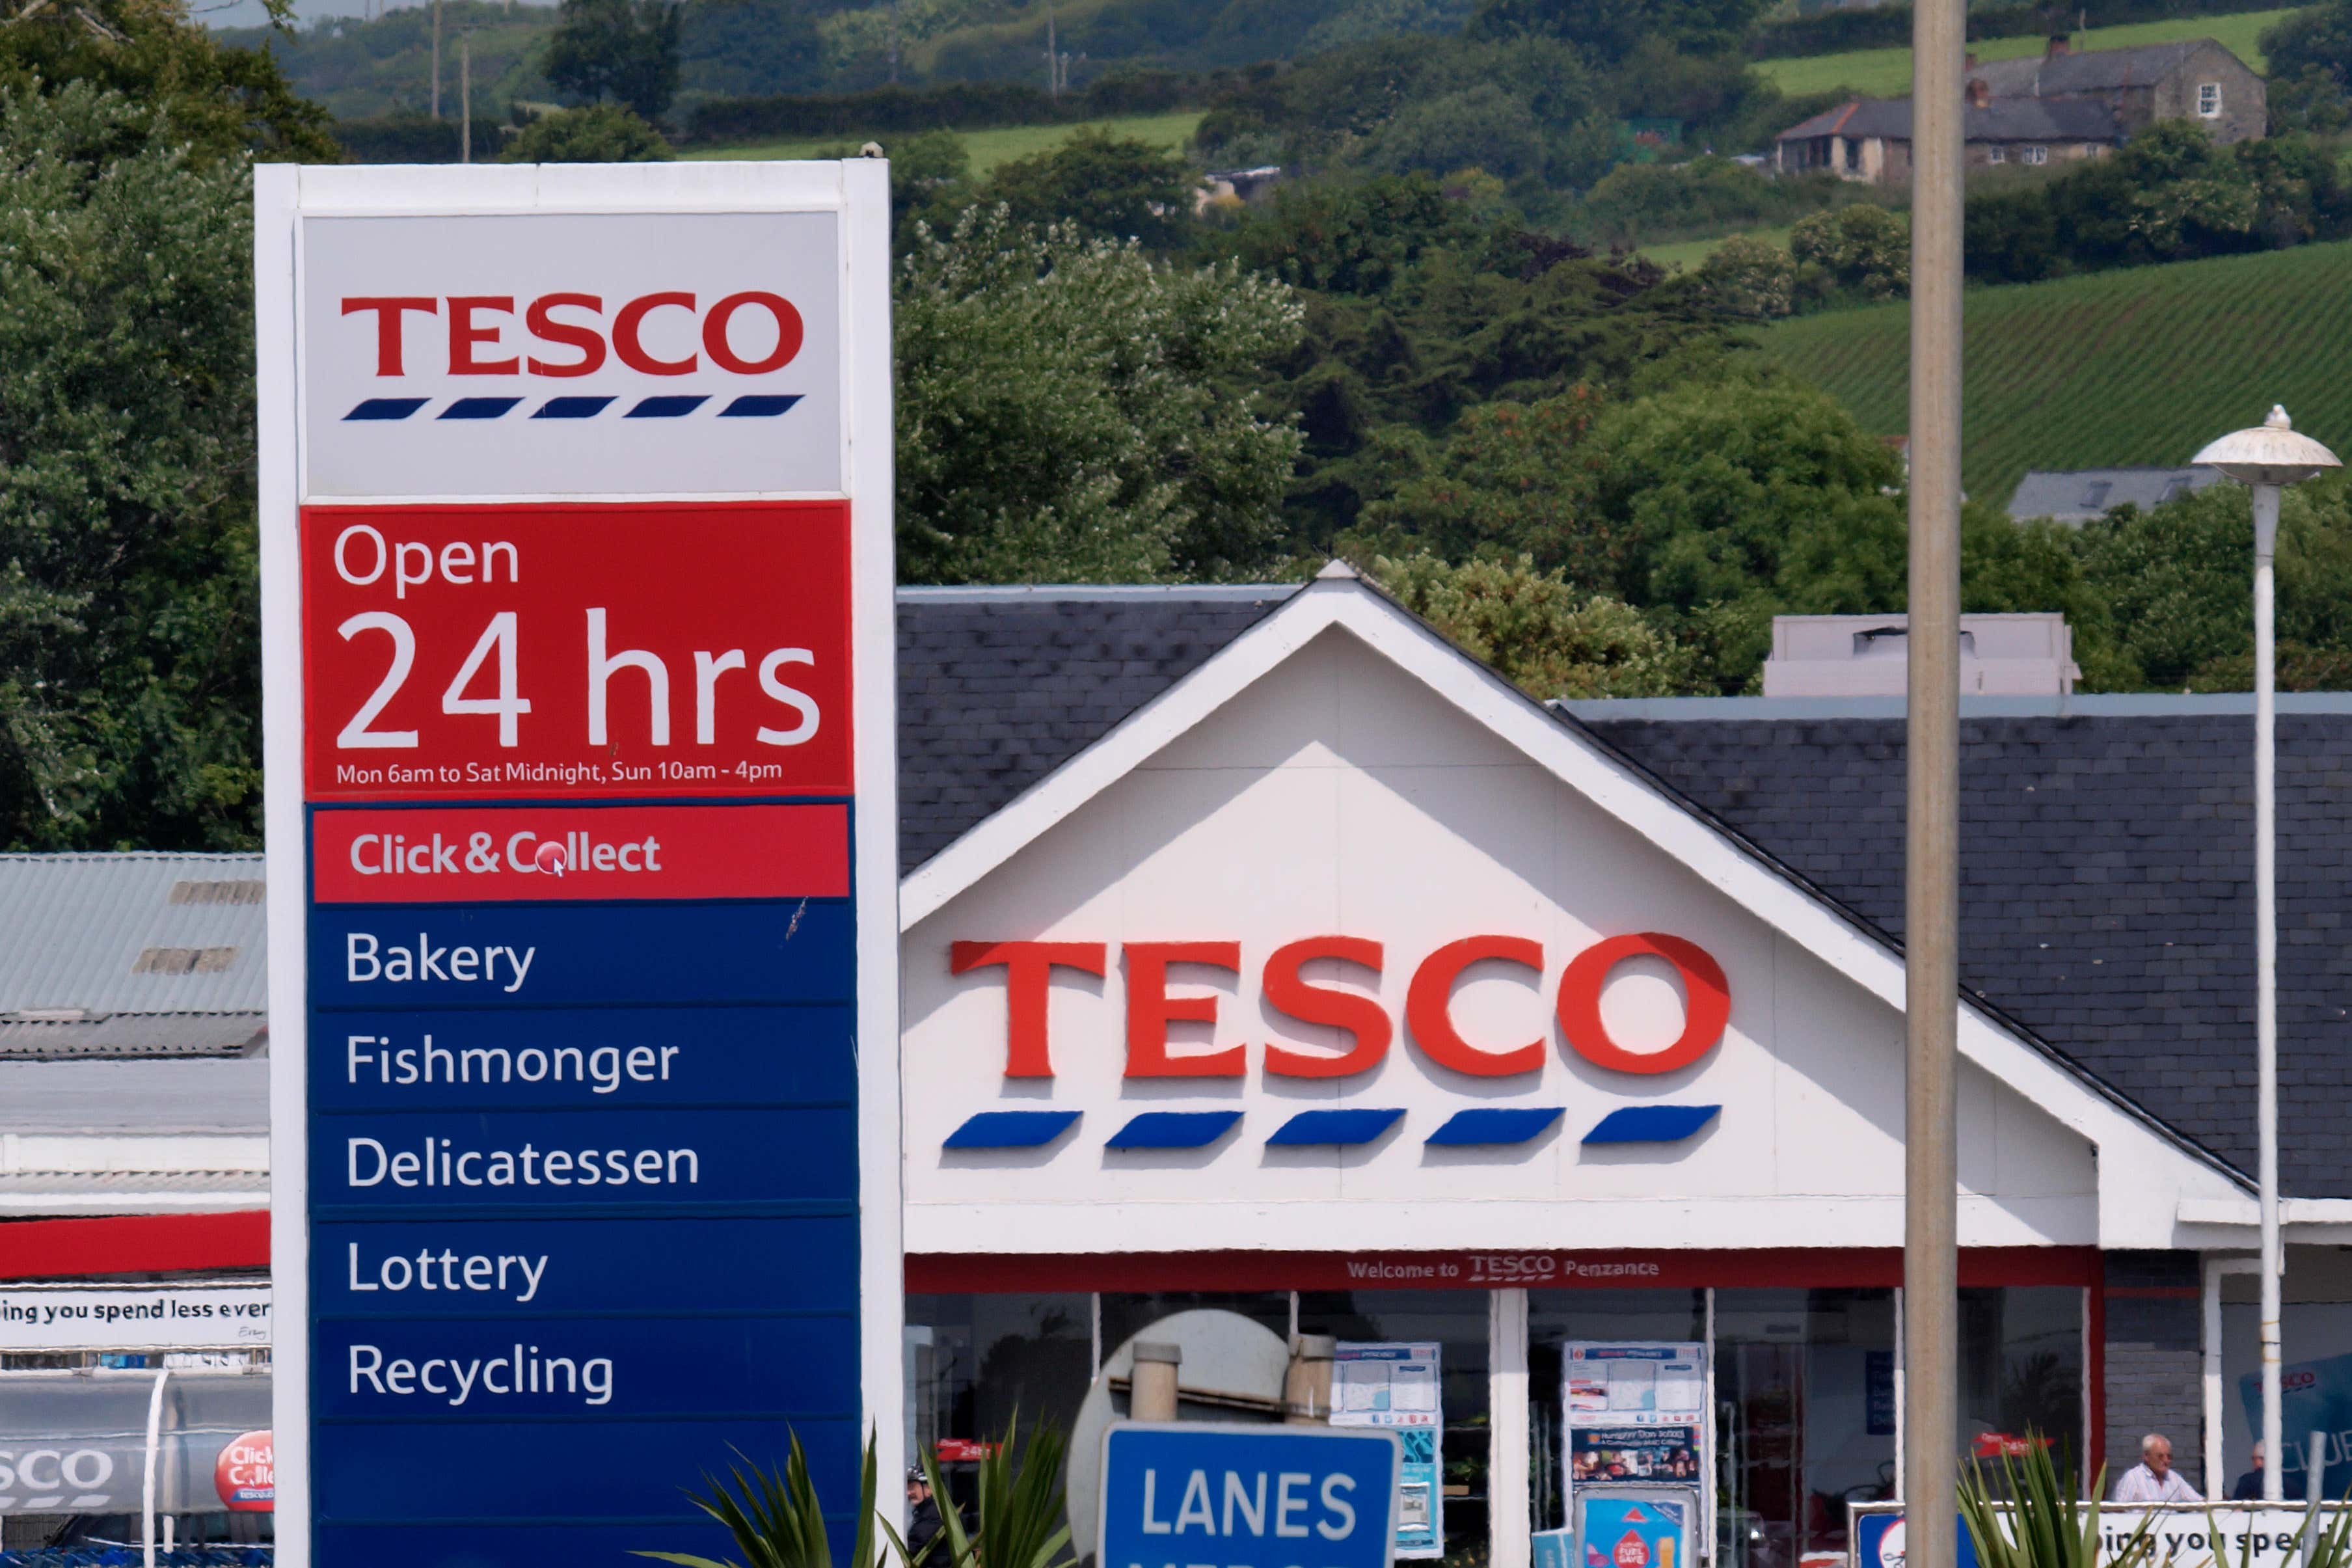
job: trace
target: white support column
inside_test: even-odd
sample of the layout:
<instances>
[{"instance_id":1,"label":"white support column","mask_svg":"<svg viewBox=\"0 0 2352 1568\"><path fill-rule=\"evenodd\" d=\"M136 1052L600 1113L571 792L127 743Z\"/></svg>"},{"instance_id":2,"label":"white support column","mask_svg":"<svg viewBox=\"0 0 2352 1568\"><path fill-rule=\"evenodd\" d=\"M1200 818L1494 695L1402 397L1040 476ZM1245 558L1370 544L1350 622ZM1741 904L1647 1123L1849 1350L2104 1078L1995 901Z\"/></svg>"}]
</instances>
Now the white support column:
<instances>
[{"instance_id":1,"label":"white support column","mask_svg":"<svg viewBox=\"0 0 2352 1568\"><path fill-rule=\"evenodd\" d=\"M1532 1554L1529 1480L1532 1450L1529 1415L1528 1342L1528 1295L1525 1289L1500 1289L1490 1292L1489 1446L1487 1488L1491 1560L1493 1568L1529 1568Z\"/></svg>"},{"instance_id":2,"label":"white support column","mask_svg":"<svg viewBox=\"0 0 2352 1568\"><path fill-rule=\"evenodd\" d=\"M2257 1273L2262 1266L2259 1258L2208 1257L2204 1260L2202 1299L2202 1356L2203 1490L2209 1500L2221 1497L2227 1483L2222 1439L2224 1405L2221 1282L2223 1276Z\"/></svg>"}]
</instances>

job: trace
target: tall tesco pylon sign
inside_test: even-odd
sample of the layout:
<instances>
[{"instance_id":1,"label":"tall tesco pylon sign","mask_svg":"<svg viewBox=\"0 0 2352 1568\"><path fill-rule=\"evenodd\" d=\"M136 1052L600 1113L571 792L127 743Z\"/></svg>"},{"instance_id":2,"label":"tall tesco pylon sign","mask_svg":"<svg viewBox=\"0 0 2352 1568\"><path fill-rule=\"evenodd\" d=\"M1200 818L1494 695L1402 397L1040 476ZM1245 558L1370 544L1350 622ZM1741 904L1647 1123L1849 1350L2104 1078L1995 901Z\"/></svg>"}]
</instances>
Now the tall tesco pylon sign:
<instances>
[{"instance_id":1,"label":"tall tesco pylon sign","mask_svg":"<svg viewBox=\"0 0 2352 1568\"><path fill-rule=\"evenodd\" d=\"M259 169L256 189L273 1082L278 1541L295 1568L522 1568L714 1544L682 1489L742 1455L779 1463L794 1431L845 1530L869 1425L895 1466L900 1377L887 164Z\"/></svg>"}]
</instances>

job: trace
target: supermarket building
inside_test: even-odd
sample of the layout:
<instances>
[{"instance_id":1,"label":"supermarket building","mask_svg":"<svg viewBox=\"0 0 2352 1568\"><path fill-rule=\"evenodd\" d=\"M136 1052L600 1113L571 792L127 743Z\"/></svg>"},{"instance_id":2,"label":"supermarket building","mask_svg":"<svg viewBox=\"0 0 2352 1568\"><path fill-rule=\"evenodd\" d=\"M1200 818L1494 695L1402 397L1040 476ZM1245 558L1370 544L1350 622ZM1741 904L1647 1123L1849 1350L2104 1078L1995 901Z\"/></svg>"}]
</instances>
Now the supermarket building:
<instances>
[{"instance_id":1,"label":"supermarket building","mask_svg":"<svg viewBox=\"0 0 2352 1568\"><path fill-rule=\"evenodd\" d=\"M901 595L902 1064L910 1428L921 1441L983 1438L1020 1413L1068 1415L1106 1355L1170 1310L1223 1306L1276 1331L1441 1345L1447 1558L1525 1564L1530 1532L1561 1524L1563 1347L1580 1340L1697 1342L1710 1348L1706 1435L1727 1566L1783 1568L1844 1548L1844 1503L1884 1494L1896 1470L1902 1204L1901 714L1895 705L1804 700L1536 704L1359 580L1333 573L1304 587L908 590ZM1971 702L1963 716L1962 1438L2045 1434L2113 1463L2149 1428L2170 1433L2193 1479L2210 1415L2231 1473L2243 1465L2252 1280L2219 1270L2253 1247L2249 719L2241 699L2048 699ZM2342 951L2352 702L2287 699L2281 717L2282 1045L2291 1363L2352 1352L2352 1178L2342 1154L2352 1089L2335 1059L2352 992ZM252 1238L164 1171L44 1188L21 1162L0 1176L0 1272L16 1279L249 1271ZM95 1247L67 1213L179 1226L180 1252ZM257 878L189 857L177 880ZM253 1040L173 1066L249 1064ZM58 1011L68 1003L20 991L0 1007ZM226 970L261 960L257 905L250 941Z\"/></svg>"}]
</instances>

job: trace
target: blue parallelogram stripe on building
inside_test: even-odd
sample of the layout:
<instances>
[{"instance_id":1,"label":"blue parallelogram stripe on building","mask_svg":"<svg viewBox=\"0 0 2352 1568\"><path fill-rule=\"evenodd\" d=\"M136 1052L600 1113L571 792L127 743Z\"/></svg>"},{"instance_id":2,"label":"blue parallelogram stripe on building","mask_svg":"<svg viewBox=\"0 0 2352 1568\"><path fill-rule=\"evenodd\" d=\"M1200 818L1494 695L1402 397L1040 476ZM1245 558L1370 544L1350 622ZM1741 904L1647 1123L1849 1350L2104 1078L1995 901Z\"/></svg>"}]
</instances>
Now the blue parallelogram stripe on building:
<instances>
[{"instance_id":1,"label":"blue parallelogram stripe on building","mask_svg":"<svg viewBox=\"0 0 2352 1568\"><path fill-rule=\"evenodd\" d=\"M1479 1108L1459 1110L1425 1140L1427 1145L1445 1146L1509 1145L1528 1142L1551 1128L1564 1114L1564 1108Z\"/></svg>"},{"instance_id":2,"label":"blue parallelogram stripe on building","mask_svg":"<svg viewBox=\"0 0 2352 1568\"><path fill-rule=\"evenodd\" d=\"M425 405L428 399L422 397L409 398L373 398L362 401L345 416L346 421L404 420Z\"/></svg>"},{"instance_id":3,"label":"blue parallelogram stripe on building","mask_svg":"<svg viewBox=\"0 0 2352 1568\"><path fill-rule=\"evenodd\" d=\"M800 395L746 395L734 399L719 412L719 417L770 417L781 416L803 399Z\"/></svg>"},{"instance_id":4,"label":"blue parallelogram stripe on building","mask_svg":"<svg viewBox=\"0 0 2352 1568\"><path fill-rule=\"evenodd\" d=\"M662 418L684 416L709 400L707 395L651 396L641 400L631 408L625 416L630 418Z\"/></svg>"},{"instance_id":5,"label":"blue parallelogram stripe on building","mask_svg":"<svg viewBox=\"0 0 2352 1568\"><path fill-rule=\"evenodd\" d=\"M1687 1138L1701 1130L1719 1113L1720 1106L1660 1106L1624 1107L1611 1112L1580 1140L1585 1144L1669 1142Z\"/></svg>"},{"instance_id":6,"label":"blue parallelogram stripe on building","mask_svg":"<svg viewBox=\"0 0 2352 1568\"><path fill-rule=\"evenodd\" d=\"M574 419L593 417L615 401L614 396L583 395L567 395L551 398L530 416L535 419Z\"/></svg>"},{"instance_id":7,"label":"blue parallelogram stripe on building","mask_svg":"<svg viewBox=\"0 0 2352 1568\"><path fill-rule=\"evenodd\" d=\"M1266 1140L1268 1146L1297 1146L1357 1145L1369 1142L1385 1133L1404 1113L1402 1109L1309 1110L1292 1116Z\"/></svg>"},{"instance_id":8,"label":"blue parallelogram stripe on building","mask_svg":"<svg viewBox=\"0 0 2352 1568\"><path fill-rule=\"evenodd\" d=\"M441 419L496 419L509 412L523 400L518 397L475 396L457 399L436 416Z\"/></svg>"},{"instance_id":9,"label":"blue parallelogram stripe on building","mask_svg":"<svg viewBox=\"0 0 2352 1568\"><path fill-rule=\"evenodd\" d=\"M948 1136L943 1146L948 1149L1005 1149L1039 1147L1055 1140L1081 1118L1078 1110L1001 1110L978 1112L971 1117Z\"/></svg>"},{"instance_id":10,"label":"blue parallelogram stripe on building","mask_svg":"<svg viewBox=\"0 0 2352 1568\"><path fill-rule=\"evenodd\" d=\"M1134 1117L1107 1142L1108 1149L1188 1149L1203 1147L1223 1136L1240 1121L1242 1112L1235 1110L1182 1112L1170 1111L1143 1112Z\"/></svg>"}]
</instances>

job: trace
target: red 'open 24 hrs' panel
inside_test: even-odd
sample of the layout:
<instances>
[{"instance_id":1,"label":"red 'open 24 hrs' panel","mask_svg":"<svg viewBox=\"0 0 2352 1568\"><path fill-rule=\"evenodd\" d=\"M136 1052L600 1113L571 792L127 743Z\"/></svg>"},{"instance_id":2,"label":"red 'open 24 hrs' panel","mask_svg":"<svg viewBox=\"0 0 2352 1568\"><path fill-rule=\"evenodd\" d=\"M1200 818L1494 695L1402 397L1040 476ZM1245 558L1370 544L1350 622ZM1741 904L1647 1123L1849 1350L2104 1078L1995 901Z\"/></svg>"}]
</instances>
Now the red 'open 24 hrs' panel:
<instances>
[{"instance_id":1,"label":"red 'open 24 hrs' panel","mask_svg":"<svg viewBox=\"0 0 2352 1568\"><path fill-rule=\"evenodd\" d=\"M301 523L308 647L306 794L310 800L847 795L851 781L847 502L304 509Z\"/></svg>"}]
</instances>

